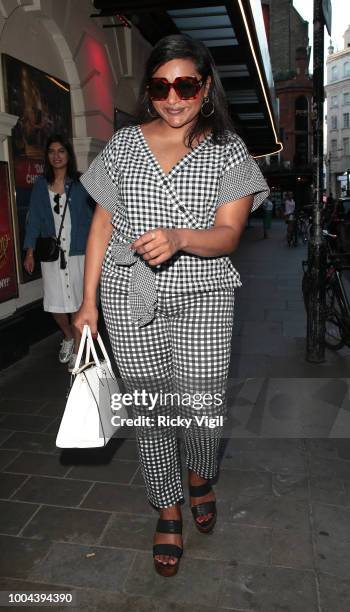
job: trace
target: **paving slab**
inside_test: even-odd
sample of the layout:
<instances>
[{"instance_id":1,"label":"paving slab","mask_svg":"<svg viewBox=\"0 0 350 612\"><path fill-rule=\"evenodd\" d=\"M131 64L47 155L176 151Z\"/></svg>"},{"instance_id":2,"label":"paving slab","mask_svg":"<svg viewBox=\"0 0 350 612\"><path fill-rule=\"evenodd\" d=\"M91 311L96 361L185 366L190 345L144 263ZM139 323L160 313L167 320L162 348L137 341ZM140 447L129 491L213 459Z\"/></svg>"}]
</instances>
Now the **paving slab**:
<instances>
[{"instance_id":1,"label":"paving slab","mask_svg":"<svg viewBox=\"0 0 350 612\"><path fill-rule=\"evenodd\" d=\"M42 560L44 560L51 546L50 540L41 540L41 541L20 537L0 535L0 576L16 577L23 578L27 577L30 571Z\"/></svg>"},{"instance_id":2,"label":"paving slab","mask_svg":"<svg viewBox=\"0 0 350 612\"><path fill-rule=\"evenodd\" d=\"M47 417L39 415L15 414L5 414L0 424L1 428L17 430L18 431L26 431L30 432L43 431L52 423L53 419L52 417Z\"/></svg>"},{"instance_id":3,"label":"paving slab","mask_svg":"<svg viewBox=\"0 0 350 612\"><path fill-rule=\"evenodd\" d=\"M0 445L2 445L4 441L5 441L11 436L13 432L11 430L1 429L0 430ZM1 420L3 418L1 417L0 417Z\"/></svg>"},{"instance_id":4,"label":"paving slab","mask_svg":"<svg viewBox=\"0 0 350 612\"><path fill-rule=\"evenodd\" d=\"M22 487L21 486L11 498L16 500L61 506L77 506L82 500L93 484L88 481L83 481L64 478L57 478L38 476L31 476Z\"/></svg>"},{"instance_id":5,"label":"paving slab","mask_svg":"<svg viewBox=\"0 0 350 612\"><path fill-rule=\"evenodd\" d=\"M267 566L271 564L272 532L269 528L238 526L223 521L221 517L215 528L215 532L206 538L192 524L184 543L186 550L186 556L198 559L205 559L223 561L234 563L241 563Z\"/></svg>"},{"instance_id":6,"label":"paving slab","mask_svg":"<svg viewBox=\"0 0 350 612\"><path fill-rule=\"evenodd\" d=\"M319 612L317 603L316 584L314 573L310 571L303 571L285 568L250 566L237 566L233 565L225 568L224 575L220 591L219 606L229 609L234 606L242 611L261 612Z\"/></svg>"},{"instance_id":7,"label":"paving slab","mask_svg":"<svg viewBox=\"0 0 350 612\"><path fill-rule=\"evenodd\" d=\"M314 521L313 528L316 555L315 556L315 563L317 567L322 573L326 573L345 578L348 578L350 574L350 508L339 507L334 505L330 505L314 503L313 508Z\"/></svg>"},{"instance_id":8,"label":"paving slab","mask_svg":"<svg viewBox=\"0 0 350 612\"><path fill-rule=\"evenodd\" d=\"M291 473L295 474L297 472L304 475L306 470L304 452L293 444L293 440L283 439L284 444L280 445L280 449L272 444L269 448L257 448L250 450L243 450L237 447L235 438L232 438L227 445L221 463L222 468L228 469L255 470L261 472L265 471L269 472L286 474Z\"/></svg>"},{"instance_id":9,"label":"paving slab","mask_svg":"<svg viewBox=\"0 0 350 612\"><path fill-rule=\"evenodd\" d=\"M4 450L0 449L0 469L4 469L15 460L15 458L19 456L19 452L15 450Z\"/></svg>"},{"instance_id":10,"label":"paving slab","mask_svg":"<svg viewBox=\"0 0 350 612\"><path fill-rule=\"evenodd\" d=\"M291 494L280 497L273 495L262 495L256 498L241 496L235 501L228 502L220 508L220 512L221 520L227 521L237 525L245 525L270 528L274 527L291 530L307 531L310 529L309 518L309 512L308 501L301 499L295 499L295 495Z\"/></svg>"},{"instance_id":11,"label":"paving slab","mask_svg":"<svg viewBox=\"0 0 350 612\"><path fill-rule=\"evenodd\" d=\"M219 596L224 566L222 562L203 559L181 558L181 570L170 580L166 580L154 571L152 557L150 553L137 552L133 563L124 586L125 592L137 595L147 595L153 598L162 599L168 603L177 603L216 606Z\"/></svg>"},{"instance_id":12,"label":"paving slab","mask_svg":"<svg viewBox=\"0 0 350 612\"><path fill-rule=\"evenodd\" d=\"M23 528L37 511L40 506L35 504L12 501L6 501L0 500L0 514L1 518L0 525L0 531L2 534L15 535L19 534Z\"/></svg>"},{"instance_id":13,"label":"paving slab","mask_svg":"<svg viewBox=\"0 0 350 612\"><path fill-rule=\"evenodd\" d=\"M50 506L42 506L32 519L23 530L21 535L39 540L53 540L90 545L95 543L101 535L109 519L110 513Z\"/></svg>"},{"instance_id":14,"label":"paving slab","mask_svg":"<svg viewBox=\"0 0 350 612\"><path fill-rule=\"evenodd\" d=\"M101 465L89 465L73 467L71 471L70 470L66 478L85 479L95 481L118 483L129 483L135 475L138 468L138 462L125 460L116 460L112 461L101 469Z\"/></svg>"},{"instance_id":15,"label":"paving slab","mask_svg":"<svg viewBox=\"0 0 350 612\"><path fill-rule=\"evenodd\" d=\"M135 556L135 552L97 546L80 546L76 544L60 543L53 543L49 553L43 562L38 564L28 575L30 579L81 587L96 588L102 591L120 591L125 581Z\"/></svg>"},{"instance_id":16,"label":"paving slab","mask_svg":"<svg viewBox=\"0 0 350 612\"><path fill-rule=\"evenodd\" d=\"M52 454L27 452L26 452L16 453L17 456L11 463L7 463L6 468L7 472L53 476L64 476L70 468L61 464L57 455ZM4 453L12 451L2 451Z\"/></svg>"},{"instance_id":17,"label":"paving slab","mask_svg":"<svg viewBox=\"0 0 350 612\"><path fill-rule=\"evenodd\" d=\"M57 448L55 443L56 439L56 436L45 433L17 431L15 432L11 432L11 435L9 436L2 442L1 449L15 449L25 451L45 452L57 454Z\"/></svg>"},{"instance_id":18,"label":"paving slab","mask_svg":"<svg viewBox=\"0 0 350 612\"><path fill-rule=\"evenodd\" d=\"M0 399L0 413L17 414L34 414L39 413L42 408L44 404L44 400L36 400L19 398L15 399Z\"/></svg>"},{"instance_id":19,"label":"paving slab","mask_svg":"<svg viewBox=\"0 0 350 612\"><path fill-rule=\"evenodd\" d=\"M320 603L322 612L343 612L349 609L350 595L350 577L343 578L321 573L318 576L320 592Z\"/></svg>"},{"instance_id":20,"label":"paving slab","mask_svg":"<svg viewBox=\"0 0 350 612\"><path fill-rule=\"evenodd\" d=\"M146 499L145 491L144 487L134 485L124 486L126 485L96 483L81 505L81 507L114 512L118 511L139 514L155 514L155 512Z\"/></svg>"},{"instance_id":21,"label":"paving slab","mask_svg":"<svg viewBox=\"0 0 350 612\"><path fill-rule=\"evenodd\" d=\"M313 551L311 533L308 531L299 531L291 529L282 529L274 528L272 531L272 541L271 562L273 566L300 569L314 569Z\"/></svg>"},{"instance_id":22,"label":"paving slab","mask_svg":"<svg viewBox=\"0 0 350 612\"><path fill-rule=\"evenodd\" d=\"M28 479L27 475L14 474L8 473L0 473L0 497L4 499L10 498L17 489Z\"/></svg>"},{"instance_id":23,"label":"paving slab","mask_svg":"<svg viewBox=\"0 0 350 612\"><path fill-rule=\"evenodd\" d=\"M217 477L213 482L217 498L223 502L236 499L243 495L247 497L258 497L264 494L272 494L272 483L271 474L259 471L251 470L224 469L222 466ZM222 462L221 466L226 465Z\"/></svg>"}]
</instances>

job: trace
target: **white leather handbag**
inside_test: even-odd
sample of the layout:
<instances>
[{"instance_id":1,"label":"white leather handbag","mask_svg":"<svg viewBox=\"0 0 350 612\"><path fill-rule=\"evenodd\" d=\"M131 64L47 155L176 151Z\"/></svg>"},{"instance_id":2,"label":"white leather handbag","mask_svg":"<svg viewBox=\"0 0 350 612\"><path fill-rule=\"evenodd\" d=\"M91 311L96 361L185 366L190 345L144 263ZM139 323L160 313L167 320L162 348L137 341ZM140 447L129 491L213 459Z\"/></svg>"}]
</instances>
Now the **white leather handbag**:
<instances>
[{"instance_id":1,"label":"white leather handbag","mask_svg":"<svg viewBox=\"0 0 350 612\"><path fill-rule=\"evenodd\" d=\"M56 446L60 448L92 448L105 446L120 427L120 419L128 416L125 407L119 402L121 408L116 412L112 407L112 397L114 393L120 394L120 388L113 372L107 352L99 334L97 340L105 360L100 361L97 355L89 326L85 325L83 331L75 365L72 372L73 382L69 394L64 412L56 439ZM81 365L82 356L86 344L85 364ZM90 351L94 360L90 362ZM118 419L111 420L118 414Z\"/></svg>"}]
</instances>

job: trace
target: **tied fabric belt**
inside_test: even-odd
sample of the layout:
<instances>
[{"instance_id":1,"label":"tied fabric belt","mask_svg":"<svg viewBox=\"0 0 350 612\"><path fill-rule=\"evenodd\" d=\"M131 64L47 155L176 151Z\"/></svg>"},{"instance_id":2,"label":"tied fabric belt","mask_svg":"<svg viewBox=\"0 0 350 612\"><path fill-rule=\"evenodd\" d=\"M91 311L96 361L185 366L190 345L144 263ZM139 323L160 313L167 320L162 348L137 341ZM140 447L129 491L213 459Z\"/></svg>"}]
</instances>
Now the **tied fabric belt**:
<instances>
[{"instance_id":1,"label":"tied fabric belt","mask_svg":"<svg viewBox=\"0 0 350 612\"><path fill-rule=\"evenodd\" d=\"M111 253L117 265L133 266L131 273L128 297L132 320L140 327L145 325L152 321L155 315L157 300L155 273L151 268L136 252L132 250L128 244L118 243L114 243L111 250Z\"/></svg>"}]
</instances>

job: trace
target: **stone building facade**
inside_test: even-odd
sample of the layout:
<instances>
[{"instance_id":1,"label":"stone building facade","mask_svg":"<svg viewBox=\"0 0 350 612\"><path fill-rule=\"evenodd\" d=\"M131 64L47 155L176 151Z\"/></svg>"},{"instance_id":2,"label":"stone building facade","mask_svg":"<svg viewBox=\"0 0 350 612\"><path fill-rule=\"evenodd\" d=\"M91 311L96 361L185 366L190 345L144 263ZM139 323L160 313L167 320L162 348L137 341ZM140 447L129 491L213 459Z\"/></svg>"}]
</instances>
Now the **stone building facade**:
<instances>
[{"instance_id":1,"label":"stone building facade","mask_svg":"<svg viewBox=\"0 0 350 612\"><path fill-rule=\"evenodd\" d=\"M268 38L272 67L279 106L280 139L283 144L283 149L278 156L272 156L265 170L277 209L281 202L285 191L293 191L298 205L302 206L309 203L310 187L312 180L312 128L311 124L312 84L312 78L309 74L308 68L310 56L310 48L308 44L308 22L303 19L293 6L292 0L262 0L263 9Z\"/></svg>"},{"instance_id":2,"label":"stone building facade","mask_svg":"<svg viewBox=\"0 0 350 612\"><path fill-rule=\"evenodd\" d=\"M90 0L69 1L35 0L0 0L0 55L9 56L55 78L68 84L70 91L73 144L76 155L79 170L84 171L114 132L115 108L128 114L133 113L145 62L152 46L141 36L137 28L103 28L104 24L113 25L115 18L91 19L92 4ZM21 277L23 254L20 240L10 238L7 244L15 247L16 261L16 278L18 282L18 295L0 303L0 365L7 362L8 354L21 354L27 335L37 339L41 333L45 335L45 321L51 321L51 317L44 318L41 307L42 281L37 275L27 282L22 282ZM5 72L0 69L0 162L9 162L12 169L10 141L13 128L17 123L20 117L7 111ZM19 218L18 210L13 194L11 210L14 238ZM23 179L28 183L33 181L33 173L27 169ZM15 188L13 183L10 191L15 194ZM0 271L0 283L3 272L3 267Z\"/></svg>"},{"instance_id":3,"label":"stone building facade","mask_svg":"<svg viewBox=\"0 0 350 612\"><path fill-rule=\"evenodd\" d=\"M326 157L328 190L336 197L345 196L349 190L350 166L350 25L344 33L344 48L335 53L332 44L328 47L327 68L327 82L326 86L327 108L327 153Z\"/></svg>"},{"instance_id":4,"label":"stone building facade","mask_svg":"<svg viewBox=\"0 0 350 612\"><path fill-rule=\"evenodd\" d=\"M296 68L296 50L301 47L308 48L308 22L301 17L293 5L292 0L262 0L262 4L267 30L272 68L275 81L281 79L289 78L291 74L295 72Z\"/></svg>"}]
</instances>

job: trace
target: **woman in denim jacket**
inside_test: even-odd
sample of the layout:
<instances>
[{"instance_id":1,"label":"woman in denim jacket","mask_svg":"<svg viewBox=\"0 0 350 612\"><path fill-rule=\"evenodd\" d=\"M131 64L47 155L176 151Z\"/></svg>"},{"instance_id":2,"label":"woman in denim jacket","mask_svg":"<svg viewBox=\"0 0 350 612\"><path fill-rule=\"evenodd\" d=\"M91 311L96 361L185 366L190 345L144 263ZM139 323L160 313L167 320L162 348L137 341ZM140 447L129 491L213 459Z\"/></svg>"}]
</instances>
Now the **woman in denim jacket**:
<instances>
[{"instance_id":1,"label":"woman in denim jacket","mask_svg":"<svg viewBox=\"0 0 350 612\"><path fill-rule=\"evenodd\" d=\"M80 307L83 295L83 275L86 243L93 212L93 201L80 182L73 150L71 144L60 135L54 135L49 138L45 151L44 174L36 180L32 190L25 234L24 247L26 251L24 266L29 275L33 272L35 264L35 247L38 236L57 236L61 222L67 195L70 187L69 197L61 234L61 244L67 264L65 269L61 269L59 260L41 263L44 299L44 310L51 313L64 335L58 356L61 363L67 363L70 372L74 366L80 336L72 324L74 314Z\"/></svg>"}]
</instances>

